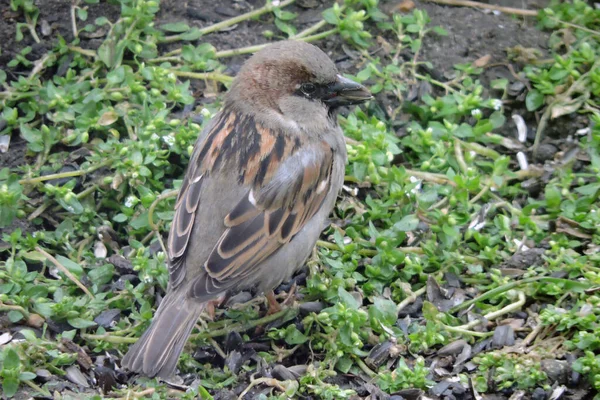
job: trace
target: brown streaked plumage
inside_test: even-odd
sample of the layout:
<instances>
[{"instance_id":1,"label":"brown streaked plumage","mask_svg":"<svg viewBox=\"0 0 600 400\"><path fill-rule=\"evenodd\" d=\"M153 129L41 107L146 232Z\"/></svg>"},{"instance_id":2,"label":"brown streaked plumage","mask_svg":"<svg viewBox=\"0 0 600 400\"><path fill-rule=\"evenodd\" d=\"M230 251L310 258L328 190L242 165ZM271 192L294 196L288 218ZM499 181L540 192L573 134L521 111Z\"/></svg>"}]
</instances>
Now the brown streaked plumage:
<instances>
[{"instance_id":1,"label":"brown streaked plumage","mask_svg":"<svg viewBox=\"0 0 600 400\"><path fill-rule=\"evenodd\" d=\"M169 286L149 328L125 356L122 363L128 369L150 376L168 377L174 370L183 347L198 317L208 302L244 289L271 290L301 267L313 248L343 182L346 153L343 135L337 124L334 111L338 106L366 101L371 97L364 87L338 75L335 65L321 50L310 44L289 41L274 44L256 54L247 61L227 94L224 108L217 114L197 141L177 199L168 244Z\"/></svg>"}]
</instances>

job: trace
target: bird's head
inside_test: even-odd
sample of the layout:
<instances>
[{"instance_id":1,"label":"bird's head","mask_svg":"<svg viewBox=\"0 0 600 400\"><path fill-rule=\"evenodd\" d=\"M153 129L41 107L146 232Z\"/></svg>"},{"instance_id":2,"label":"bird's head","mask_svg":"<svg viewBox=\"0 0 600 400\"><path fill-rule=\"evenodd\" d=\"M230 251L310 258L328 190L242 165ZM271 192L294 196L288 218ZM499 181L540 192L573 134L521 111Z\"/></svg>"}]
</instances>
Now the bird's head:
<instances>
[{"instance_id":1,"label":"bird's head","mask_svg":"<svg viewBox=\"0 0 600 400\"><path fill-rule=\"evenodd\" d=\"M243 111L253 113L262 113L273 118L282 118L288 122L300 125L318 125L322 118L328 119L339 106L358 104L369 100L372 96L364 86L344 77L338 73L336 66L328 56L316 46L300 41L283 41L271 45L252 56L244 65L234 81L227 97L227 101Z\"/></svg>"}]
</instances>

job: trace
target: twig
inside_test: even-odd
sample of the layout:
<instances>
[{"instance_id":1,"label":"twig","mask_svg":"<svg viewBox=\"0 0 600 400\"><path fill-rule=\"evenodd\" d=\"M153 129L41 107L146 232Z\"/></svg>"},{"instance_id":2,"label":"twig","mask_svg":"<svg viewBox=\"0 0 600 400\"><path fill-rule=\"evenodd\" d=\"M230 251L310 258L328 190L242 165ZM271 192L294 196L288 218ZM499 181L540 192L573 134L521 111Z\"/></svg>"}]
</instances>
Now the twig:
<instances>
[{"instance_id":1,"label":"twig","mask_svg":"<svg viewBox=\"0 0 600 400\"><path fill-rule=\"evenodd\" d=\"M78 33L76 21L76 17L75 10L78 5L79 1L80 0L73 0L71 6L70 11L72 30L74 38L78 38Z\"/></svg>"},{"instance_id":2,"label":"twig","mask_svg":"<svg viewBox=\"0 0 600 400\"><path fill-rule=\"evenodd\" d=\"M474 8L494 10L509 14L512 14L526 16L537 16L538 12L533 10L527 10L508 7L499 6L472 1L464 0L424 0L426 1L441 4L455 6L470 7Z\"/></svg>"},{"instance_id":3,"label":"twig","mask_svg":"<svg viewBox=\"0 0 600 400\"><path fill-rule=\"evenodd\" d=\"M47 252L40 247L36 245L36 250L46 257L50 261L70 279L74 283L88 295L92 299L94 299L94 296L72 273L55 258Z\"/></svg>"}]
</instances>

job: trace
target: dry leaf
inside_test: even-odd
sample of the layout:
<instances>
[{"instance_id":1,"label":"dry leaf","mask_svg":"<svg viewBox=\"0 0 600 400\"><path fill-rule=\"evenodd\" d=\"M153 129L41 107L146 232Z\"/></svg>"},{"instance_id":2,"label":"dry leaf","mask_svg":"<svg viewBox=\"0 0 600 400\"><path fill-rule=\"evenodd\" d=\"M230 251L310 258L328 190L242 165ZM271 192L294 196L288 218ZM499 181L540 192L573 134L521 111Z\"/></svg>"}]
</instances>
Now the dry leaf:
<instances>
[{"instance_id":1,"label":"dry leaf","mask_svg":"<svg viewBox=\"0 0 600 400\"><path fill-rule=\"evenodd\" d=\"M116 112L114 111L108 111L104 112L100 118L99 117L98 124L101 126L107 126L112 124L118 120L118 116Z\"/></svg>"},{"instance_id":2,"label":"dry leaf","mask_svg":"<svg viewBox=\"0 0 600 400\"><path fill-rule=\"evenodd\" d=\"M407 13L411 11L415 8L415 3L411 0L404 0L394 7L394 10L397 10L403 13Z\"/></svg>"},{"instance_id":3,"label":"dry leaf","mask_svg":"<svg viewBox=\"0 0 600 400\"><path fill-rule=\"evenodd\" d=\"M492 57L490 54L486 54L475 61L473 62L473 66L480 68L485 66L490 62Z\"/></svg>"}]
</instances>

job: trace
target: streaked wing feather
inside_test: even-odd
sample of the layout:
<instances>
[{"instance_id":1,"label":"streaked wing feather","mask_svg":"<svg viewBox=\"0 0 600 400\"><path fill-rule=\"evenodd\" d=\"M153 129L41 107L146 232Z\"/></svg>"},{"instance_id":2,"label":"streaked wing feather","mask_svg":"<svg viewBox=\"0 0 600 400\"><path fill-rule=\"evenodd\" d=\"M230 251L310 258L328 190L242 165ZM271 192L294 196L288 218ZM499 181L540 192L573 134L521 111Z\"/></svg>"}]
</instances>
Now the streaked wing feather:
<instances>
[{"instance_id":1,"label":"streaked wing feather","mask_svg":"<svg viewBox=\"0 0 600 400\"><path fill-rule=\"evenodd\" d=\"M266 259L291 240L318 211L326 197L331 184L333 160L333 151L329 145L323 142L308 147L281 159L270 179L255 179L257 183L226 217L224 223L228 227L216 245L205 264L206 275L199 277L191 289L192 296L200 298L204 298L214 293L228 289L247 277Z\"/></svg>"}]
</instances>

